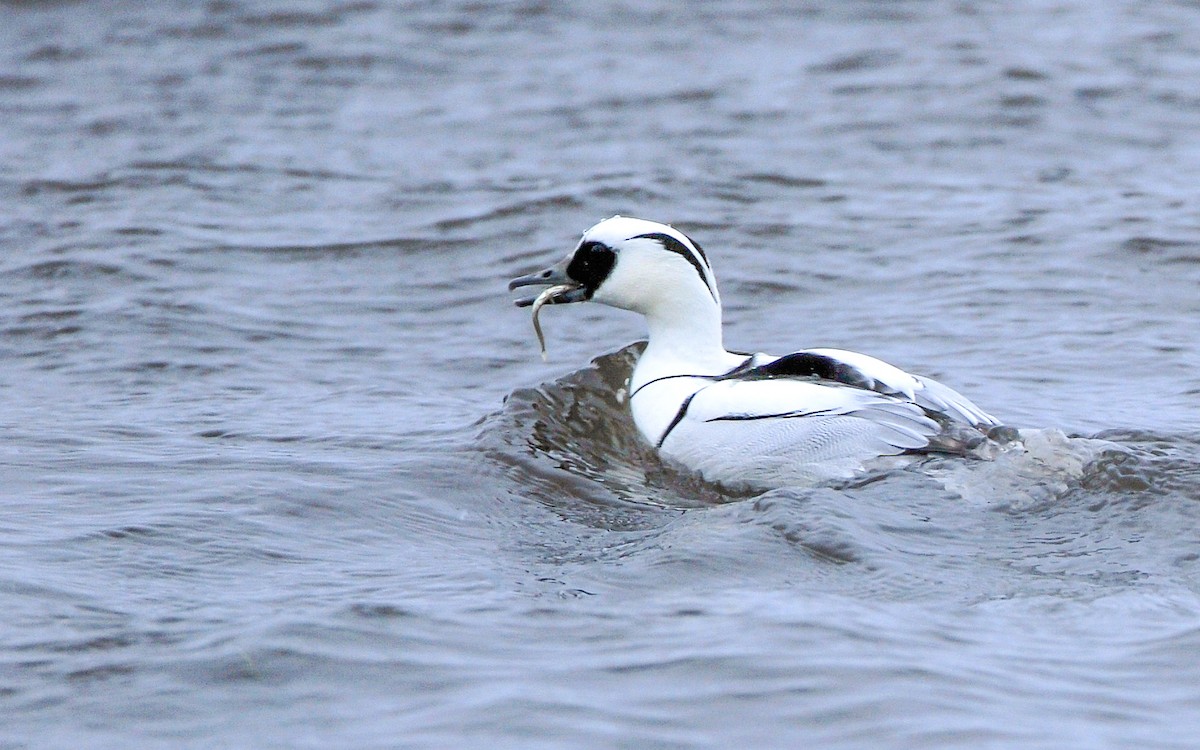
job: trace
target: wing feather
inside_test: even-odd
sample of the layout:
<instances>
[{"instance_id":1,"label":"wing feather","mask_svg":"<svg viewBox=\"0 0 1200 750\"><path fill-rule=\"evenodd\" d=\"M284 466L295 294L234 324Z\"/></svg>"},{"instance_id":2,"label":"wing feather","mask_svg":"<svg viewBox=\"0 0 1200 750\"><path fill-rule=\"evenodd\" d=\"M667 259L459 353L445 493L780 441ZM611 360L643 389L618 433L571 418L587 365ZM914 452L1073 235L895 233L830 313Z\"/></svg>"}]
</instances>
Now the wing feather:
<instances>
[{"instance_id":1,"label":"wing feather","mask_svg":"<svg viewBox=\"0 0 1200 750\"><path fill-rule=\"evenodd\" d=\"M951 388L933 379L908 373L879 359L855 352L833 349L810 349L804 351L833 359L855 370L863 379L874 382L873 389L885 393L901 394L918 405L952 420L975 426L995 426L1000 423L997 419L981 409L964 396Z\"/></svg>"},{"instance_id":2,"label":"wing feather","mask_svg":"<svg viewBox=\"0 0 1200 750\"><path fill-rule=\"evenodd\" d=\"M944 414L952 419L969 425L990 427L1000 425L999 420L981 409L963 395L939 382L922 376L914 376L920 386L915 395L915 402L930 410Z\"/></svg>"}]
</instances>

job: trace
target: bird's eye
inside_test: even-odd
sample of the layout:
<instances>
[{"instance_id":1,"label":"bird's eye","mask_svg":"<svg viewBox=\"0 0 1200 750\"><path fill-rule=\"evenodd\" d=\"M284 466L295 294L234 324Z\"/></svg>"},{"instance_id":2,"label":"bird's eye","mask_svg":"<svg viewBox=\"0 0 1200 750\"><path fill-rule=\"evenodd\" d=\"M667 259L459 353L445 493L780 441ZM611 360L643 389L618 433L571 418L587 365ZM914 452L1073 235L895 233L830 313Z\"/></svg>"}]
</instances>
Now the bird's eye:
<instances>
[{"instance_id":1,"label":"bird's eye","mask_svg":"<svg viewBox=\"0 0 1200 750\"><path fill-rule=\"evenodd\" d=\"M588 265L594 265L609 262L614 252L604 244L597 242L589 242L580 247L576 255L584 263Z\"/></svg>"}]
</instances>

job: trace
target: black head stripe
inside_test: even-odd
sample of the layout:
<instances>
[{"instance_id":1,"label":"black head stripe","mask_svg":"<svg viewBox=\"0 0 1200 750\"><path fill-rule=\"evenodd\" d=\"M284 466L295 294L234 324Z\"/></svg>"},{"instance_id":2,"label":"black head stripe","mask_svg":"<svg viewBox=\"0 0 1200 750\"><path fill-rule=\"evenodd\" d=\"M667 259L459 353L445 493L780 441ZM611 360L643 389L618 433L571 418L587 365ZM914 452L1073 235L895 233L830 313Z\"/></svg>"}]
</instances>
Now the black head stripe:
<instances>
[{"instance_id":1,"label":"black head stripe","mask_svg":"<svg viewBox=\"0 0 1200 750\"><path fill-rule=\"evenodd\" d=\"M666 250L680 255L690 263L695 269L715 300L716 296L705 272L705 266L708 260L697 244L695 253L686 245L674 237L665 233L656 232L638 235L630 239L643 238L657 240Z\"/></svg>"}]
</instances>

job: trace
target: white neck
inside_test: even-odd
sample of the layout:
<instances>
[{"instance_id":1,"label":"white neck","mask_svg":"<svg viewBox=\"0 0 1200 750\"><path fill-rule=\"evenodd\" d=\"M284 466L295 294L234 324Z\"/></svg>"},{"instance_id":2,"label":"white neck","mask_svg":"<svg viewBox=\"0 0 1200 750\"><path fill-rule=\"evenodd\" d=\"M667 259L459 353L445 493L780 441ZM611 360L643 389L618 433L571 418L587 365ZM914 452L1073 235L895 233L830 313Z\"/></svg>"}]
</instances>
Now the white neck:
<instances>
[{"instance_id":1,"label":"white neck","mask_svg":"<svg viewBox=\"0 0 1200 750\"><path fill-rule=\"evenodd\" d=\"M631 384L634 389L653 379L679 374L713 375L725 372L740 362L741 358L726 351L723 347L721 309L712 299L693 298L691 304L681 305L678 297L670 304L644 311L649 331L649 342L634 371Z\"/></svg>"}]
</instances>

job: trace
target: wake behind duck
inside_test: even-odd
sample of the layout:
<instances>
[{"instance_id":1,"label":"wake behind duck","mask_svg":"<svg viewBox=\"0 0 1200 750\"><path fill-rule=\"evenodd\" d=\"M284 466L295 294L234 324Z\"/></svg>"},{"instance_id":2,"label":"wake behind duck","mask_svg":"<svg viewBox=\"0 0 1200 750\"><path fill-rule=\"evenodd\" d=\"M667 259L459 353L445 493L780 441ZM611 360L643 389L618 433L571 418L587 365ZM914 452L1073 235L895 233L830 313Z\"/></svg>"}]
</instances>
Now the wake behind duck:
<instances>
[{"instance_id":1,"label":"wake behind duck","mask_svg":"<svg viewBox=\"0 0 1200 750\"><path fill-rule=\"evenodd\" d=\"M540 295L516 300L518 306L535 305L535 318L542 305L593 301L642 314L648 322L649 340L632 373L629 386L629 404L638 431L668 459L700 474L705 480L732 485L778 486L846 478L929 454L981 455L1019 436L952 388L863 354L835 349L808 349L781 356L729 353L722 344L721 302L713 271L701 246L673 227L645 220L616 216L590 227L569 256L547 269L511 280L509 287L546 286Z\"/></svg>"}]
</instances>

